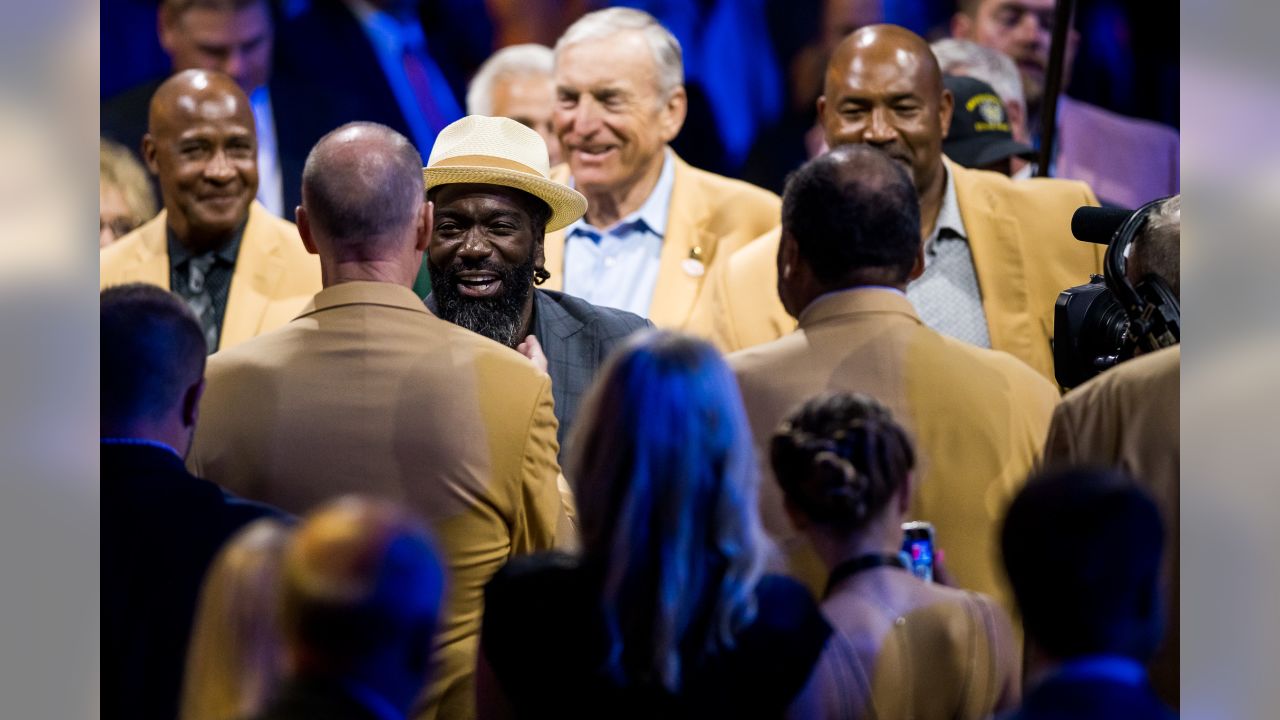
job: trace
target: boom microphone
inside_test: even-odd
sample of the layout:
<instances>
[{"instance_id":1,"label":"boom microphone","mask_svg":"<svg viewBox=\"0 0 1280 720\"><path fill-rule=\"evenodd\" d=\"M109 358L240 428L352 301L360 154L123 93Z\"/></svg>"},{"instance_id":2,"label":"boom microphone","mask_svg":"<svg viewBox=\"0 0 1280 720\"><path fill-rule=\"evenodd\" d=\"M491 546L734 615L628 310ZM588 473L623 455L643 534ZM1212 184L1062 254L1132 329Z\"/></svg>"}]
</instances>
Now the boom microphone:
<instances>
[{"instance_id":1,"label":"boom microphone","mask_svg":"<svg viewBox=\"0 0 1280 720\"><path fill-rule=\"evenodd\" d=\"M1133 211L1120 208L1087 206L1078 208L1072 216L1071 225L1071 232L1076 239L1087 242L1104 245L1109 245L1116 231L1133 215Z\"/></svg>"}]
</instances>

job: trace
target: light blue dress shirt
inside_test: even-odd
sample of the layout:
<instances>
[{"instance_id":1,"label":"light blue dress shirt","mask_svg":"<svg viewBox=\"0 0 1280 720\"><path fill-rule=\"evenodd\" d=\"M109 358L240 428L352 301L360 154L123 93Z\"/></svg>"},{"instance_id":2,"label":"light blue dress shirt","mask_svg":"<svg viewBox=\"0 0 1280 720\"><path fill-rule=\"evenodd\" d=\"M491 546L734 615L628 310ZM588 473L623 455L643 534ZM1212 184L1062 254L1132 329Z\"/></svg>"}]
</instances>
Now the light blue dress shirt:
<instances>
[{"instance_id":1,"label":"light blue dress shirt","mask_svg":"<svg viewBox=\"0 0 1280 720\"><path fill-rule=\"evenodd\" d=\"M388 13L379 10L365 0L346 0L359 21L366 36L370 41L388 82L410 130L412 139L424 157L429 154L439 128L432 127L420 105L404 68L403 57L406 48L417 48L426 70L434 103L444 123L450 123L462 117L462 111L438 65L430 57L421 24L413 20L403 21Z\"/></svg>"},{"instance_id":2,"label":"light blue dress shirt","mask_svg":"<svg viewBox=\"0 0 1280 720\"><path fill-rule=\"evenodd\" d=\"M674 179L674 164L671 151L667 149L664 155L664 162L656 185L642 206L605 231L587 224L585 217L572 224L566 231L564 292L584 299L591 303L624 310L647 318L658 278L663 240L666 232Z\"/></svg>"}]
</instances>

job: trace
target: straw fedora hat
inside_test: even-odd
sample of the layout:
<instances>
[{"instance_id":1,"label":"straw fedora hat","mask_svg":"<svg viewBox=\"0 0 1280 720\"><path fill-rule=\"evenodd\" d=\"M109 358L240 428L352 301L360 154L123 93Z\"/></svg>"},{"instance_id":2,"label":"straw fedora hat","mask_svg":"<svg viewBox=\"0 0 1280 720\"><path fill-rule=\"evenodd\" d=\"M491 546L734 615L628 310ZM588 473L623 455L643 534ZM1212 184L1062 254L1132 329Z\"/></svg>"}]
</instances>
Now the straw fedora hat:
<instances>
[{"instance_id":1,"label":"straw fedora hat","mask_svg":"<svg viewBox=\"0 0 1280 720\"><path fill-rule=\"evenodd\" d=\"M588 202L582 194L567 186L549 179L549 160L545 142L536 131L508 118L471 115L454 122L440 132L432 148L427 165L423 170L424 183L427 190L440 185L467 183L493 184L514 188L530 193L547 203L553 211L545 230L550 232L566 227L584 215Z\"/></svg>"}]
</instances>

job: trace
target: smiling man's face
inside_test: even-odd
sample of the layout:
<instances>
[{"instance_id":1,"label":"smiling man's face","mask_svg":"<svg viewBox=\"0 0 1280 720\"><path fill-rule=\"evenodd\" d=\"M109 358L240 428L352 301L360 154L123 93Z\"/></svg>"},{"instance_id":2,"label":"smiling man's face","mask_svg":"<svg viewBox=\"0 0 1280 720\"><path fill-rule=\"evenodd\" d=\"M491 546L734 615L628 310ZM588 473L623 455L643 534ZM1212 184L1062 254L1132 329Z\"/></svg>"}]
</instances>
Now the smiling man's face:
<instances>
[{"instance_id":1,"label":"smiling man's face","mask_svg":"<svg viewBox=\"0 0 1280 720\"><path fill-rule=\"evenodd\" d=\"M882 150L908 170L919 193L924 191L942 168L942 143L950 122L953 98L941 83L941 76L926 44L913 35L892 26L873 26L857 31L838 46L828 66L824 94L818 101L819 116L828 146L833 148L846 144L869 144Z\"/></svg>"},{"instance_id":2,"label":"smiling man's face","mask_svg":"<svg viewBox=\"0 0 1280 720\"><path fill-rule=\"evenodd\" d=\"M258 186L257 147L254 120L249 103L243 92L226 76L191 75L191 83L177 83L158 95L153 105L149 132L144 139L144 153L149 169L157 175L165 208L169 214L168 224L187 247L197 248L228 235L245 221Z\"/></svg>"},{"instance_id":3,"label":"smiling man's face","mask_svg":"<svg viewBox=\"0 0 1280 720\"><path fill-rule=\"evenodd\" d=\"M624 192L662 163L664 145L676 136L684 118L683 91L678 88L665 98L659 86L658 69L653 54L641 33L627 30L602 39L582 41L562 49L557 56L555 75L557 99L552 121L577 188L587 194Z\"/></svg>"},{"instance_id":4,"label":"smiling man's face","mask_svg":"<svg viewBox=\"0 0 1280 720\"><path fill-rule=\"evenodd\" d=\"M432 290L440 317L511 347L523 340L520 332L530 309L534 272L543 263L542 246L545 223L540 227L530 205L541 201L519 190L502 186L483 184L453 184L442 186L430 195L434 204L434 226L427 253Z\"/></svg>"}]
</instances>

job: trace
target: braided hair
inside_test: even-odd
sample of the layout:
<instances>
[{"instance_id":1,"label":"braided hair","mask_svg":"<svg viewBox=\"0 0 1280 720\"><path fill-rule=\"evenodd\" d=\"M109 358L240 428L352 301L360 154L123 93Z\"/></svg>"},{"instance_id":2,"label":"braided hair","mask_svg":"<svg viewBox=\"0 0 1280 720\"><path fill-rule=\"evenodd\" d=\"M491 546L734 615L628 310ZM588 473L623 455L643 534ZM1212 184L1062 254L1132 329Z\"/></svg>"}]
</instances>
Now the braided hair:
<instances>
[{"instance_id":1,"label":"braided hair","mask_svg":"<svg viewBox=\"0 0 1280 720\"><path fill-rule=\"evenodd\" d=\"M771 465L787 500L814 522L847 531L862 529L882 509L902 486L915 464L914 450L905 430L895 422L888 410L873 398L864 394L834 393L812 398L797 409L779 427L771 440Z\"/></svg>"}]
</instances>

